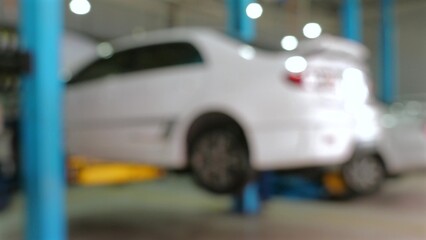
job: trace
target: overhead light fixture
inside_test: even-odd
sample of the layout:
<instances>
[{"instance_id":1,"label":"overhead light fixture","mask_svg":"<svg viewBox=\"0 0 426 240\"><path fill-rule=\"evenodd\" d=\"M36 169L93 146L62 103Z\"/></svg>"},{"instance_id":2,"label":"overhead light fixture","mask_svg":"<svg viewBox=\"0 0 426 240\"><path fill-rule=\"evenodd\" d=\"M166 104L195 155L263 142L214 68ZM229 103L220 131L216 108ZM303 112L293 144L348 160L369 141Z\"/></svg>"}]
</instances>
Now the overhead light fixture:
<instances>
[{"instance_id":1,"label":"overhead light fixture","mask_svg":"<svg viewBox=\"0 0 426 240\"><path fill-rule=\"evenodd\" d=\"M89 1L87 0L71 0L70 4L69 2L69 7L72 13L79 15L84 15L89 13L91 9L91 5Z\"/></svg>"},{"instance_id":2,"label":"overhead light fixture","mask_svg":"<svg viewBox=\"0 0 426 240\"><path fill-rule=\"evenodd\" d=\"M262 15L263 11L263 9L261 5L257 3L251 3L247 6L246 11L246 13L249 18L253 19L257 19Z\"/></svg>"},{"instance_id":3,"label":"overhead light fixture","mask_svg":"<svg viewBox=\"0 0 426 240\"><path fill-rule=\"evenodd\" d=\"M297 48L298 44L298 39L294 36L286 36L282 38L281 42L281 46L284 50L291 51Z\"/></svg>"},{"instance_id":4,"label":"overhead light fixture","mask_svg":"<svg viewBox=\"0 0 426 240\"><path fill-rule=\"evenodd\" d=\"M304 26L303 31L303 33L305 37L312 39L316 38L320 36L322 32L322 30L321 26L317 23L308 23Z\"/></svg>"}]
</instances>

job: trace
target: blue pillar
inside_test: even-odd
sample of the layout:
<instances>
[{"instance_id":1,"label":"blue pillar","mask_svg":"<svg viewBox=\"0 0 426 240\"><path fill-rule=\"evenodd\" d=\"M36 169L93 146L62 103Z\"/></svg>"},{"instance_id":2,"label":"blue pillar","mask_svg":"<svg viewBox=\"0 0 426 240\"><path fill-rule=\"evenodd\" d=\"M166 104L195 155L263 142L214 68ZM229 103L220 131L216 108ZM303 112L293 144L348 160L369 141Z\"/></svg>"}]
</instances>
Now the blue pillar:
<instances>
[{"instance_id":1,"label":"blue pillar","mask_svg":"<svg viewBox=\"0 0 426 240\"><path fill-rule=\"evenodd\" d=\"M62 28L62 0L20 0L20 32L22 49L28 51L32 58L31 72L22 78L21 104L22 150L24 185L26 196L27 215L26 220L26 240L66 240L65 213L64 207L65 197L65 173L62 137L62 99L63 83L60 78L59 67L59 53Z\"/></svg>"},{"instance_id":2,"label":"blue pillar","mask_svg":"<svg viewBox=\"0 0 426 240\"><path fill-rule=\"evenodd\" d=\"M246 185L242 191L235 196L234 197L233 202L234 206L234 211L239 213L246 214L250 215L259 213L261 208L261 198L260 191L259 187L260 187L258 182L251 182Z\"/></svg>"},{"instance_id":3,"label":"blue pillar","mask_svg":"<svg viewBox=\"0 0 426 240\"><path fill-rule=\"evenodd\" d=\"M391 103L395 100L396 90L396 85L397 67L395 63L396 48L394 30L395 32L394 14L395 4L395 0L380 0L381 8L380 25L380 84L379 95L382 101L386 103Z\"/></svg>"},{"instance_id":4,"label":"blue pillar","mask_svg":"<svg viewBox=\"0 0 426 240\"><path fill-rule=\"evenodd\" d=\"M252 19L247 16L246 11L247 6L251 3L257 2L254 0L227 0L228 18L227 30L230 35L240 39L245 42L249 42L253 41L256 35L256 22Z\"/></svg>"},{"instance_id":5,"label":"blue pillar","mask_svg":"<svg viewBox=\"0 0 426 240\"><path fill-rule=\"evenodd\" d=\"M253 41L255 39L256 31L256 22L252 19L247 16L246 11L247 6L251 3L255 3L255 0L227 0L228 17L227 28L228 34L243 41L248 43ZM241 192L235 195L233 200L234 208L233 210L239 213L246 214L257 214L260 210L261 206L261 199L259 187L259 183L255 181L249 183L243 188Z\"/></svg>"},{"instance_id":6,"label":"blue pillar","mask_svg":"<svg viewBox=\"0 0 426 240\"><path fill-rule=\"evenodd\" d=\"M26 226L25 239L35 239L39 238L39 228L37 216L39 215L38 202L39 198L38 194L36 169L36 165L33 156L35 156L35 145L36 143L34 130L35 122L35 106L34 77L29 74L21 77L21 86L20 101L21 105L20 110L20 119L21 129L20 133L21 145L21 173L23 177L23 185L27 199L25 203L26 212L25 225ZM20 19L21 19L19 28L20 32L20 43L22 51L29 51L35 48L35 29L32 25L34 18L35 1L22 1L20 8Z\"/></svg>"},{"instance_id":7,"label":"blue pillar","mask_svg":"<svg viewBox=\"0 0 426 240\"><path fill-rule=\"evenodd\" d=\"M361 4L360 0L342 0L341 13L341 31L343 36L350 39L361 42L362 40L362 15Z\"/></svg>"}]
</instances>

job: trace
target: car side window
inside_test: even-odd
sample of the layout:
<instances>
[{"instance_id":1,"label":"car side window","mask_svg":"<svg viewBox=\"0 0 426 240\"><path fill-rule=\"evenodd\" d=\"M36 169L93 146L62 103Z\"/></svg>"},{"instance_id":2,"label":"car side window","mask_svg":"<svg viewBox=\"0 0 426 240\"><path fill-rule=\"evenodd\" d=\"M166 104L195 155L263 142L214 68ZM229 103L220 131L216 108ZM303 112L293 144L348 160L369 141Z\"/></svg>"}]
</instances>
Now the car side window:
<instances>
[{"instance_id":1,"label":"car side window","mask_svg":"<svg viewBox=\"0 0 426 240\"><path fill-rule=\"evenodd\" d=\"M89 65L77 74L69 83L71 84L85 82L89 81L93 79L98 79L110 75L114 74L121 73L125 70L124 66L126 66L126 59L120 54L116 54L106 59L99 59Z\"/></svg>"},{"instance_id":2,"label":"car side window","mask_svg":"<svg viewBox=\"0 0 426 240\"><path fill-rule=\"evenodd\" d=\"M100 59L94 62L80 72L69 82L70 84L79 83L101 78L108 75L141 71L159 68L190 64L202 64L203 60L201 55L195 47L189 43L185 42L175 42L173 43L169 43L150 45L126 50L116 53L107 59Z\"/></svg>"},{"instance_id":3,"label":"car side window","mask_svg":"<svg viewBox=\"0 0 426 240\"><path fill-rule=\"evenodd\" d=\"M199 64L204 63L200 53L198 51L194 46L188 43L182 42L176 42L174 43L159 44L148 46L146 46L134 49L129 53L131 56L131 60L129 66L129 71L138 71L166 67L190 64Z\"/></svg>"}]
</instances>

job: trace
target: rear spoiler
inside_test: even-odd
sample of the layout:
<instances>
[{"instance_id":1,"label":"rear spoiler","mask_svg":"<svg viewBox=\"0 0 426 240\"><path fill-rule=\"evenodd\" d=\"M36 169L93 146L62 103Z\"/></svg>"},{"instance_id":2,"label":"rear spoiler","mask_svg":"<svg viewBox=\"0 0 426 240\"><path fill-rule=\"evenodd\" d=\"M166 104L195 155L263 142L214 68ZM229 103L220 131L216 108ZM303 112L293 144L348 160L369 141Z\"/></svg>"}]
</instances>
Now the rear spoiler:
<instances>
[{"instance_id":1,"label":"rear spoiler","mask_svg":"<svg viewBox=\"0 0 426 240\"><path fill-rule=\"evenodd\" d=\"M296 51L298 55L306 56L315 55L321 53L327 52L331 52L343 54L351 56L360 60L366 60L369 56L369 52L367 48L362 44L352 40L350 40L340 37L329 35L324 35L316 39L310 40L305 40L300 42L299 46Z\"/></svg>"}]
</instances>

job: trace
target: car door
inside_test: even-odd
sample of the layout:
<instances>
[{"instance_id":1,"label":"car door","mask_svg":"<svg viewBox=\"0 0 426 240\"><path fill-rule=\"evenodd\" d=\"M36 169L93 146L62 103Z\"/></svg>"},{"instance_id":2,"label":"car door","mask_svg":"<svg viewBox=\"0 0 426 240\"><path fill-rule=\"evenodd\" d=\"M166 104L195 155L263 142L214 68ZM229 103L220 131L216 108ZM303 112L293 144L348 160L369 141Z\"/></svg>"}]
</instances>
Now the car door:
<instances>
[{"instance_id":1,"label":"car door","mask_svg":"<svg viewBox=\"0 0 426 240\"><path fill-rule=\"evenodd\" d=\"M174 166L167 157L170 141L169 137L180 115L194 100L198 90L204 79L206 70L201 55L193 45L187 42L171 42L169 43L154 44L126 50L117 54L126 59L126 70L118 75L111 78L108 88L108 108L111 115L109 132L114 142L108 149L111 157L122 159L130 159L158 165L169 166Z\"/></svg>"},{"instance_id":2,"label":"car door","mask_svg":"<svg viewBox=\"0 0 426 240\"><path fill-rule=\"evenodd\" d=\"M114 143L108 135L108 120L112 117L108 104L109 100L108 89L110 86L111 79L119 73L123 71L124 59L116 56L98 59L94 61L77 74L67 83L66 96L66 125L67 133L66 135L67 149L70 154L77 154L101 157L108 157L108 153L103 150Z\"/></svg>"}]
</instances>

